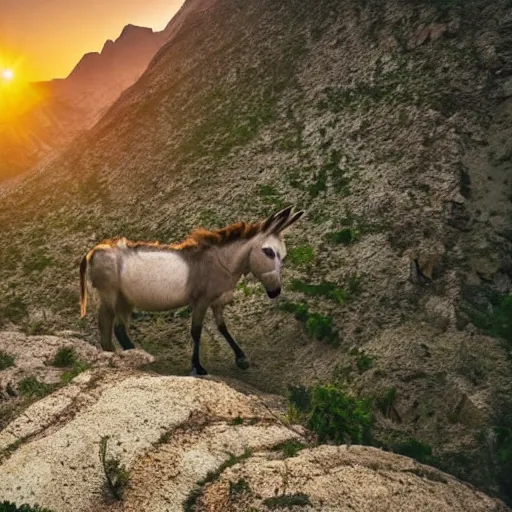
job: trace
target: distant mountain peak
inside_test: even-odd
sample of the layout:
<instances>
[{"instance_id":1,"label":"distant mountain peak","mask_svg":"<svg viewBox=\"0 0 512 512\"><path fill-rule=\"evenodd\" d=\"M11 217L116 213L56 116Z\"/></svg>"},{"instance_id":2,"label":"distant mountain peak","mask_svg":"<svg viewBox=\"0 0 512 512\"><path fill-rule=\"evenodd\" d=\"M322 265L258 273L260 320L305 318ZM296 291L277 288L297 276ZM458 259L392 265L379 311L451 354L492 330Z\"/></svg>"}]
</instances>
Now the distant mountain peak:
<instances>
[{"instance_id":1,"label":"distant mountain peak","mask_svg":"<svg viewBox=\"0 0 512 512\"><path fill-rule=\"evenodd\" d=\"M114 41L110 39L108 39L104 44L104 45L101 51L102 54L107 50L115 45Z\"/></svg>"},{"instance_id":2,"label":"distant mountain peak","mask_svg":"<svg viewBox=\"0 0 512 512\"><path fill-rule=\"evenodd\" d=\"M137 32L146 32L153 33L152 29L147 27L143 27L131 24L127 24L123 29L118 39L122 38L128 35L129 34Z\"/></svg>"}]
</instances>

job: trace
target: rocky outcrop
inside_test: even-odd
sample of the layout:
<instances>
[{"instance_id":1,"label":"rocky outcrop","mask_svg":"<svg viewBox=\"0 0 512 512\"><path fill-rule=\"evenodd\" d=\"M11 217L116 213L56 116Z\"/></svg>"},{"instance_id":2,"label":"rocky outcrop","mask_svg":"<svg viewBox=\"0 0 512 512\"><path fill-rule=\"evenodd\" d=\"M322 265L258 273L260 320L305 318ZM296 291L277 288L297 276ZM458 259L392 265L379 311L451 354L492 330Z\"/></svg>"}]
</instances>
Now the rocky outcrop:
<instances>
[{"instance_id":1,"label":"rocky outcrop","mask_svg":"<svg viewBox=\"0 0 512 512\"><path fill-rule=\"evenodd\" d=\"M65 387L31 405L0 433L0 497L15 503L39 504L57 512L103 510L170 512L193 511L229 511L268 510L299 504L298 510L418 510L475 512L508 510L503 504L438 471L397 455L359 446L323 446L306 448L291 458L286 446L302 446L304 430L281 421L279 413L269 409L261 397L236 391L220 381L190 377L161 377L120 369L104 368L85 372ZM113 471L123 471L125 484L119 495L121 502L114 500L106 481L106 474L114 479ZM100 443L107 438L105 460L100 459ZM117 459L117 465L108 464Z\"/></svg>"},{"instance_id":2,"label":"rocky outcrop","mask_svg":"<svg viewBox=\"0 0 512 512\"><path fill-rule=\"evenodd\" d=\"M219 479L205 487L195 509L198 512L244 512L250 510L291 510L327 512L399 510L405 512L447 512L506 511L507 507L465 485L443 473L415 462L410 459L372 448L360 446L320 446L315 448L301 450L297 456L285 459L268 452L247 460L223 472Z\"/></svg>"}]
</instances>

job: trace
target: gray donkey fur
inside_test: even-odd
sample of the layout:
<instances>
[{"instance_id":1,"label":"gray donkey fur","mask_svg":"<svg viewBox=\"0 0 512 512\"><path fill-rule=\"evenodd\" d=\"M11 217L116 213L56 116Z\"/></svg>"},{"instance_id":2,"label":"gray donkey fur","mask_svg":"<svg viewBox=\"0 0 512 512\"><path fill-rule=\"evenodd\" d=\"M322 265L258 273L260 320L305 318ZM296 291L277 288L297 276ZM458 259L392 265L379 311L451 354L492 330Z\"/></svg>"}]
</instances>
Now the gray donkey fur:
<instances>
[{"instance_id":1,"label":"gray donkey fur","mask_svg":"<svg viewBox=\"0 0 512 512\"><path fill-rule=\"evenodd\" d=\"M268 295L272 300L281 293L281 264L286 255L283 233L303 215L303 211L294 212L291 206L260 222L254 223L239 222L216 231L196 230L184 241L178 244L165 245L157 242L131 242L124 238L106 241L92 248L83 258L80 264L81 318L85 317L87 305L87 277L100 296L99 323L102 350L113 351L112 330L123 349L130 349L135 347L126 330L132 311L136 308L143 311L165 311L189 305L192 309L191 335L194 343L192 362L192 375L207 375L206 370L200 365L199 352L202 327L206 311L211 307L218 329L234 351L237 366L246 370L249 366L246 356L230 334L224 320L223 310L232 300L236 286L242 275L252 273L263 285Z\"/></svg>"}]
</instances>

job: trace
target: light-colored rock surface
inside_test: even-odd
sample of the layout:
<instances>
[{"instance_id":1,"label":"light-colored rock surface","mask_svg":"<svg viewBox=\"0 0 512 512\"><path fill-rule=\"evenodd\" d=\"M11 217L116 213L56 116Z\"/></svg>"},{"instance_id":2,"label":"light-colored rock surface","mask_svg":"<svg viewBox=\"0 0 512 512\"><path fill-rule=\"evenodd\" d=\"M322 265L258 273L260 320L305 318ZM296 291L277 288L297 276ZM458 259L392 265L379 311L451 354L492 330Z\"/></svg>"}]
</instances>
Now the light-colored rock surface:
<instances>
[{"instance_id":1,"label":"light-colored rock surface","mask_svg":"<svg viewBox=\"0 0 512 512\"><path fill-rule=\"evenodd\" d=\"M278 445L289 440L301 440L305 432L302 428L287 426L257 396L241 393L220 382L192 377L165 377L120 370L101 368L80 374L71 385L32 405L0 434L0 440L11 443L19 439L21 444L4 453L0 468L0 496L15 503L39 504L56 512L122 511L179 512L183 510L226 511L268 510L265 499L287 494L304 493L310 504L296 510L341 511L349 510L368 511L387 510L441 512L508 511L501 503L442 473L410 459L368 447L324 446L303 449L296 457L285 458ZM129 484L120 501L112 500L106 489L103 468L99 456L100 439L108 435L107 457L118 457L129 473ZM231 489L236 482L240 484L238 490Z\"/></svg>"},{"instance_id":2,"label":"light-colored rock surface","mask_svg":"<svg viewBox=\"0 0 512 512\"><path fill-rule=\"evenodd\" d=\"M51 384L58 383L63 372L70 368L60 368L50 365L60 348L66 347L74 349L78 360L95 366L103 366L108 365L121 368L131 368L146 363L152 362L154 358L149 354L141 350L121 351L114 353L102 351L90 343L72 336L28 336L18 331L1 331L0 336L0 351L14 357L14 365L0 371L0 396L8 397L7 388L16 391L17 384L24 378L33 377L44 383Z\"/></svg>"},{"instance_id":3,"label":"light-colored rock surface","mask_svg":"<svg viewBox=\"0 0 512 512\"><path fill-rule=\"evenodd\" d=\"M177 468L182 477L168 496L176 495L184 499L189 489L232 452L239 455L248 447L266 447L298 435L293 431L278 424L258 399L245 396L220 383L189 377L154 377L119 371L99 372L94 375L94 386L84 374L81 381L58 391L27 409L24 414L5 429L11 443L20 435L32 436L6 459L0 468L0 496L15 502L39 503L58 512L88 510L102 498L103 472L99 457L99 443L102 436L110 436L108 452L119 456L128 469L139 463L141 457L154 451L162 435L181 425L191 428L203 420L211 421L224 432L206 432L191 441L196 445L187 450L186 441L180 442L173 455L173 445L168 452L175 463L180 458L183 463L176 466L166 465L162 470L167 471L169 477ZM232 426L232 420L238 417L249 419L256 418L253 426ZM135 492L133 500L145 500ZM149 488L143 482L139 491ZM31 424L30 431L26 426L27 422Z\"/></svg>"},{"instance_id":4,"label":"light-colored rock surface","mask_svg":"<svg viewBox=\"0 0 512 512\"><path fill-rule=\"evenodd\" d=\"M296 457L278 460L266 454L244 461L226 470L216 482L206 486L195 510L199 512L239 512L251 510L266 511L271 508L264 505L266 500L281 496L302 494L307 496L310 505L294 507L294 510L306 511L339 512L351 511L364 512L376 511L425 512L477 512L507 510L502 504L437 470L417 463L411 459L369 447L357 446L320 446L313 449L304 449ZM245 481L245 492L230 492L230 484Z\"/></svg>"}]
</instances>

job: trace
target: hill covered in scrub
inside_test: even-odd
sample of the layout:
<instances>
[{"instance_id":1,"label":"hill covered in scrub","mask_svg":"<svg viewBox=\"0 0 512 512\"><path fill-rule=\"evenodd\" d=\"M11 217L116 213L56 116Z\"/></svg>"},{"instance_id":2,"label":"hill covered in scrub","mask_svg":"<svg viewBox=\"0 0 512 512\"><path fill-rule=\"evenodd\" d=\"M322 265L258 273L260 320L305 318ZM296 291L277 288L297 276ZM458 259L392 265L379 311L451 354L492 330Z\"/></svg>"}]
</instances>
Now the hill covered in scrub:
<instances>
[{"instance_id":1,"label":"hill covered in scrub","mask_svg":"<svg viewBox=\"0 0 512 512\"><path fill-rule=\"evenodd\" d=\"M297 407L310 396L307 387L329 382L372 401L375 409L374 443L433 465L502 498L512 500L511 463L512 342L511 255L512 8L508 0L455 2L404 0L331 1L211 0L185 3L188 14L139 80L116 101L99 123L59 156L10 187L0 188L0 318L6 328L13 322L29 333L53 333L68 329L92 343L98 344L95 314L78 321L78 261L94 243L116 236L166 242L180 240L199 224L213 229L238 220L257 220L290 203L307 212L287 238L289 255L284 266L284 297L271 304L253 280L242 281L225 319L253 364L245 373L235 368L229 349L208 319L202 346L204 366L215 376L237 379L268 392L290 393ZM150 368L164 374L187 375L191 351L188 311L165 314L136 313L132 327L133 339L157 358Z\"/></svg>"}]
</instances>

